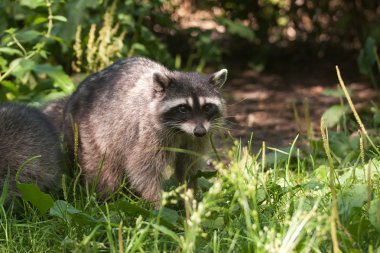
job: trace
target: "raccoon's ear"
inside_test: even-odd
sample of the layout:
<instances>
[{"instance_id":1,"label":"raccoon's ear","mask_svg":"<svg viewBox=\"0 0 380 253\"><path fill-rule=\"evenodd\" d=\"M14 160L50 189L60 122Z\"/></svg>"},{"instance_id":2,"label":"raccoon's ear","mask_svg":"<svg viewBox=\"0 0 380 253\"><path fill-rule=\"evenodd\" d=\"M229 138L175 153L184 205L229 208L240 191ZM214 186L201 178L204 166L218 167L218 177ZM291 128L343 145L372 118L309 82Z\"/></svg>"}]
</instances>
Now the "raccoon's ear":
<instances>
[{"instance_id":1,"label":"raccoon's ear","mask_svg":"<svg viewBox=\"0 0 380 253\"><path fill-rule=\"evenodd\" d=\"M153 74L153 76L154 88L156 92L164 92L169 86L171 81L169 77L167 75L160 73L157 72Z\"/></svg>"},{"instance_id":2,"label":"raccoon's ear","mask_svg":"<svg viewBox=\"0 0 380 253\"><path fill-rule=\"evenodd\" d=\"M227 69L223 69L211 75L210 79L210 83L219 88L223 86L227 79L227 73L228 73Z\"/></svg>"}]
</instances>

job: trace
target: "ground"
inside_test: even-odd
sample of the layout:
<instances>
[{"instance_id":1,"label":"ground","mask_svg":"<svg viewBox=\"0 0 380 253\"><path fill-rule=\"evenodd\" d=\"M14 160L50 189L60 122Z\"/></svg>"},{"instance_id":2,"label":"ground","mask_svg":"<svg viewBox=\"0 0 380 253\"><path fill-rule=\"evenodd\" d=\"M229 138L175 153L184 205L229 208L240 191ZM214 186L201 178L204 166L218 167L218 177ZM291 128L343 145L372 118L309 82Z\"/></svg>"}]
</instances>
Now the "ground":
<instances>
[{"instance_id":1,"label":"ground","mask_svg":"<svg viewBox=\"0 0 380 253\"><path fill-rule=\"evenodd\" d=\"M352 98L357 108L362 108L376 98L376 94L369 81L358 73L355 59L344 61L319 60L312 63L303 62L298 64L287 64L283 61L273 64L263 72L259 73L252 70L234 71L230 76L229 81L224 88L227 105L229 125L232 135L247 140L252 132L254 137L253 142L254 147L260 147L265 140L267 146L277 147L289 146L299 132L293 108L294 103L300 115L302 124L305 122L303 114L305 101L309 104L311 119L313 127L318 134L321 115L332 105L339 104L339 98L323 95L324 89L337 89L338 81L334 65L339 65L345 83L352 91Z\"/></svg>"},{"instance_id":2,"label":"ground","mask_svg":"<svg viewBox=\"0 0 380 253\"><path fill-rule=\"evenodd\" d=\"M321 115L332 105L339 104L339 98L322 95L325 89L337 89L338 81L335 69L336 64L340 67L345 82L352 92L352 98L357 108L364 108L374 100L376 95L372 85L358 71L357 60L357 51L344 51L342 47L335 48L324 45L315 46L303 44L289 43L289 48L280 49L273 45L269 45L272 59L268 60L267 67L264 72L259 73L247 67L240 67L242 61L246 63L247 59L239 59L251 55L244 52L253 50L251 44L245 45L239 44L228 36L222 38L224 50L238 50L239 55L224 63L229 70L229 79L224 88L224 92L227 103L228 118L229 124L227 125L232 135L247 141L253 132L253 146L259 148L264 140L267 145L277 147L288 146L294 139L299 131L293 110L293 104L295 104L301 116L301 122L305 122L303 115L305 101L309 104L311 120L316 133L318 135ZM197 8L192 8L193 1L183 1L172 17L177 23L179 27L184 28L194 27L203 30L211 29L223 33L223 28L215 22L217 8L210 10L201 10ZM310 56L311 52L319 52ZM301 126L304 132L306 127Z\"/></svg>"}]
</instances>

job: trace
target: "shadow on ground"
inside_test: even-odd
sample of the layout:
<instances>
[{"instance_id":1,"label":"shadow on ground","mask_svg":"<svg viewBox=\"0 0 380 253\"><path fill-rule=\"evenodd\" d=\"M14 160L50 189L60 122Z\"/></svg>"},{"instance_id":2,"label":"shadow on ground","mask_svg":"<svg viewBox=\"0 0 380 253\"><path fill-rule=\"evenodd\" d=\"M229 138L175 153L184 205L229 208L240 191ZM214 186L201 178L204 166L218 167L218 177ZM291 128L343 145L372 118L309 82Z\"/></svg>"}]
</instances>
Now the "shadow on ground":
<instances>
[{"instance_id":1,"label":"shadow on ground","mask_svg":"<svg viewBox=\"0 0 380 253\"><path fill-rule=\"evenodd\" d=\"M309 105L312 124L315 132L319 132L320 119L324 111L334 104L339 104L339 98L323 95L325 89L337 89L338 81L334 66L339 65L344 81L352 92L352 98L356 107L360 108L369 105L376 95L370 83L359 74L355 62L335 62L322 60L311 64L306 63L288 65L283 63L273 64L270 69L262 73L258 73L252 70L232 73L228 83L224 89L227 106L229 127L233 136L242 138L243 142L249 139L250 134L253 133L253 146L257 148L265 141L267 146L278 147L288 146L294 139L299 131L295 118L293 103L300 114L301 122L304 123L304 106L305 102ZM301 125L301 129L305 130L305 126Z\"/></svg>"}]
</instances>

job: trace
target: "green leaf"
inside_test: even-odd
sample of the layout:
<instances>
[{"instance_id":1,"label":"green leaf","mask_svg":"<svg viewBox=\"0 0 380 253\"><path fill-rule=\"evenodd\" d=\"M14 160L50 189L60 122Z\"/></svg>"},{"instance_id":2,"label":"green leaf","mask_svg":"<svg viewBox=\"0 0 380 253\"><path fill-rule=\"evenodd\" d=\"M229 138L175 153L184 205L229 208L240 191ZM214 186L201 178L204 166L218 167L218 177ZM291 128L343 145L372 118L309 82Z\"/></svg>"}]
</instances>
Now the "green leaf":
<instances>
[{"instance_id":1,"label":"green leaf","mask_svg":"<svg viewBox=\"0 0 380 253\"><path fill-rule=\"evenodd\" d=\"M1 85L10 91L17 94L18 92L18 87L12 82L4 80L4 81L1 82Z\"/></svg>"},{"instance_id":2,"label":"green leaf","mask_svg":"<svg viewBox=\"0 0 380 253\"><path fill-rule=\"evenodd\" d=\"M5 178L3 182L3 186L1 188L2 193L0 195L0 206L3 206L6 202L8 192L9 188L9 183L10 173L8 169L7 175L6 173Z\"/></svg>"},{"instance_id":3,"label":"green leaf","mask_svg":"<svg viewBox=\"0 0 380 253\"><path fill-rule=\"evenodd\" d=\"M176 225L178 220L179 220L180 216L179 217L178 212L172 209L164 207L163 207L156 213L160 215L160 219L163 219L168 222L172 224L172 225Z\"/></svg>"},{"instance_id":4,"label":"green leaf","mask_svg":"<svg viewBox=\"0 0 380 253\"><path fill-rule=\"evenodd\" d=\"M5 47L0 47L0 54L3 53L9 55L14 55L23 56L23 55L22 51L17 49Z\"/></svg>"},{"instance_id":5,"label":"green leaf","mask_svg":"<svg viewBox=\"0 0 380 253\"><path fill-rule=\"evenodd\" d=\"M372 201L371 200L371 205L369 209L369 218L370 222L376 229L380 234L380 203L379 199L377 199Z\"/></svg>"},{"instance_id":6,"label":"green leaf","mask_svg":"<svg viewBox=\"0 0 380 253\"><path fill-rule=\"evenodd\" d=\"M41 17L37 17L33 20L33 24L36 25L43 23L48 21L48 18L47 17L39 16Z\"/></svg>"},{"instance_id":7,"label":"green leaf","mask_svg":"<svg viewBox=\"0 0 380 253\"><path fill-rule=\"evenodd\" d=\"M302 188L306 190L310 190L317 191L325 187L325 185L318 181L310 181L300 186L302 187Z\"/></svg>"},{"instance_id":8,"label":"green leaf","mask_svg":"<svg viewBox=\"0 0 380 253\"><path fill-rule=\"evenodd\" d=\"M342 193L338 195L339 210L340 214L344 220L347 220L350 216L352 214L353 208L361 208L368 199L368 186L364 184L358 184L348 189L343 191Z\"/></svg>"},{"instance_id":9,"label":"green leaf","mask_svg":"<svg viewBox=\"0 0 380 253\"><path fill-rule=\"evenodd\" d=\"M38 38L40 36L42 36L42 33L38 31L34 30L26 30L28 31L23 31L16 33L16 35L17 39L21 42L31 42Z\"/></svg>"},{"instance_id":10,"label":"green leaf","mask_svg":"<svg viewBox=\"0 0 380 253\"><path fill-rule=\"evenodd\" d=\"M50 36L50 38L62 44L65 44L66 43L61 37L55 36Z\"/></svg>"},{"instance_id":11,"label":"green leaf","mask_svg":"<svg viewBox=\"0 0 380 253\"><path fill-rule=\"evenodd\" d=\"M67 94L61 91L57 91L53 89L54 90L49 90L49 93L47 95L42 93L39 97L38 95L36 101L37 99L40 103L44 104L50 101L57 100L62 98L66 96L67 96Z\"/></svg>"},{"instance_id":12,"label":"green leaf","mask_svg":"<svg viewBox=\"0 0 380 253\"><path fill-rule=\"evenodd\" d=\"M21 79L29 72L34 68L36 63L33 60L21 58L20 58L13 60L10 65L10 67L11 69L14 65L14 68L11 73L16 77L20 79Z\"/></svg>"},{"instance_id":13,"label":"green leaf","mask_svg":"<svg viewBox=\"0 0 380 253\"><path fill-rule=\"evenodd\" d=\"M205 191L208 191L211 187L213 184L210 182L204 177L198 177L197 180L197 184L199 188ZM200 173L202 173L201 171Z\"/></svg>"},{"instance_id":14,"label":"green leaf","mask_svg":"<svg viewBox=\"0 0 380 253\"><path fill-rule=\"evenodd\" d=\"M228 33L239 36L248 40L249 41L253 41L254 37L255 39L255 34L253 30L250 28L236 21L235 22L226 18L218 17L217 20L221 25L225 26Z\"/></svg>"},{"instance_id":15,"label":"green leaf","mask_svg":"<svg viewBox=\"0 0 380 253\"><path fill-rule=\"evenodd\" d=\"M209 229L224 229L222 228L226 225L225 224L223 217L218 217L214 219L208 219L202 220L202 226Z\"/></svg>"},{"instance_id":16,"label":"green leaf","mask_svg":"<svg viewBox=\"0 0 380 253\"><path fill-rule=\"evenodd\" d=\"M134 31L135 29L135 20L134 20L132 15L130 15L123 13L119 13L118 15L118 19L120 23L126 26L128 31Z\"/></svg>"},{"instance_id":17,"label":"green leaf","mask_svg":"<svg viewBox=\"0 0 380 253\"><path fill-rule=\"evenodd\" d=\"M355 136L352 136L353 139L351 141L350 136L348 136L343 132L336 132L330 131L329 134L329 138L330 148L334 154L338 156L338 158L345 159L350 157L356 152L359 150L358 142L356 142L357 146L355 146L355 140L359 137ZM351 153L351 152L355 152L352 154Z\"/></svg>"},{"instance_id":18,"label":"green leaf","mask_svg":"<svg viewBox=\"0 0 380 253\"><path fill-rule=\"evenodd\" d=\"M336 97L340 98L338 97L344 97L345 95L342 89L324 89L322 93L322 94L326 96ZM352 94L351 89L348 89L349 96L350 95Z\"/></svg>"},{"instance_id":19,"label":"green leaf","mask_svg":"<svg viewBox=\"0 0 380 253\"><path fill-rule=\"evenodd\" d=\"M268 152L266 159L267 164L281 163L286 162L289 156L290 149L292 148L288 147L278 148L280 149L268 147L269 150L271 150L271 152ZM292 158L294 155L295 154L291 154Z\"/></svg>"},{"instance_id":20,"label":"green leaf","mask_svg":"<svg viewBox=\"0 0 380 253\"><path fill-rule=\"evenodd\" d=\"M22 195L22 199L26 201L28 201L38 208L41 214L45 215L50 208L52 207L54 202L52 198L49 194L42 192L37 185L33 184L19 183L15 184Z\"/></svg>"},{"instance_id":21,"label":"green leaf","mask_svg":"<svg viewBox=\"0 0 380 253\"><path fill-rule=\"evenodd\" d=\"M134 52L134 55L143 54L147 54L148 52L146 48L143 44L139 43L134 43L131 47L132 52Z\"/></svg>"},{"instance_id":22,"label":"green leaf","mask_svg":"<svg viewBox=\"0 0 380 253\"><path fill-rule=\"evenodd\" d=\"M23 6L33 9L34 9L41 6L46 6L46 4L45 0L20 0L20 5Z\"/></svg>"},{"instance_id":23,"label":"green leaf","mask_svg":"<svg viewBox=\"0 0 380 253\"><path fill-rule=\"evenodd\" d=\"M115 210L122 211L126 213L131 216L138 216L140 215L144 217L148 217L152 215L152 213L146 209L143 208L139 206L126 201L127 200L122 200L109 204L110 211L111 210Z\"/></svg>"},{"instance_id":24,"label":"green leaf","mask_svg":"<svg viewBox=\"0 0 380 253\"><path fill-rule=\"evenodd\" d=\"M93 18L89 14L89 8L93 9L97 8L101 9L103 7L99 7L103 4L103 1L95 0L78 0L74 1L67 1L67 5L66 3L63 11L67 18L67 22L58 24L61 26L60 31L60 36L66 43L71 44L75 37L76 30L79 24L84 24Z\"/></svg>"},{"instance_id":25,"label":"green leaf","mask_svg":"<svg viewBox=\"0 0 380 253\"><path fill-rule=\"evenodd\" d=\"M263 202L267 197L267 196L266 192L264 188L258 188L256 194L258 204L259 203Z\"/></svg>"},{"instance_id":26,"label":"green leaf","mask_svg":"<svg viewBox=\"0 0 380 253\"><path fill-rule=\"evenodd\" d=\"M166 227L159 225L155 224L151 224L151 226L152 226L157 230L165 235L166 235L172 238L176 243L180 244L181 242L181 241L177 234L171 230Z\"/></svg>"},{"instance_id":27,"label":"green leaf","mask_svg":"<svg viewBox=\"0 0 380 253\"><path fill-rule=\"evenodd\" d=\"M51 17L55 20L57 20L63 22L67 22L67 21L66 17L62 16L55 16Z\"/></svg>"},{"instance_id":28,"label":"green leaf","mask_svg":"<svg viewBox=\"0 0 380 253\"><path fill-rule=\"evenodd\" d=\"M168 208L163 207L163 210L159 211L150 211L139 206L131 203L125 200L122 200L109 204L109 208L110 210L114 210L120 212L120 211L124 212L130 216L135 217L141 216L145 218L152 217L154 217L160 215L160 222L161 224L166 226L167 227L173 227L175 226L177 221L180 217L176 211Z\"/></svg>"},{"instance_id":29,"label":"green leaf","mask_svg":"<svg viewBox=\"0 0 380 253\"><path fill-rule=\"evenodd\" d=\"M378 111L376 111L373 115L373 120L375 124L380 124L380 112Z\"/></svg>"},{"instance_id":30,"label":"green leaf","mask_svg":"<svg viewBox=\"0 0 380 253\"><path fill-rule=\"evenodd\" d=\"M338 124L343 115L347 112L348 109L347 106L335 105L329 108L323 113L322 117L324 120L326 128L327 127L332 127Z\"/></svg>"},{"instance_id":31,"label":"green leaf","mask_svg":"<svg viewBox=\"0 0 380 253\"><path fill-rule=\"evenodd\" d=\"M52 216L58 217L66 221L66 222L71 221L77 224L82 225L92 225L97 224L102 221L94 219L94 218L87 214L77 209L70 204L65 201L61 200L56 200L58 201L55 201L50 210L49 213Z\"/></svg>"},{"instance_id":32,"label":"green leaf","mask_svg":"<svg viewBox=\"0 0 380 253\"><path fill-rule=\"evenodd\" d=\"M372 75L372 68L376 62L376 57L375 52L376 46L376 42L372 37L368 37L363 48L360 51L359 57L358 57L357 61L360 73L366 75Z\"/></svg>"},{"instance_id":33,"label":"green leaf","mask_svg":"<svg viewBox=\"0 0 380 253\"><path fill-rule=\"evenodd\" d=\"M38 54L40 54L38 55L45 59L47 59L47 52L44 50L40 50Z\"/></svg>"},{"instance_id":34,"label":"green leaf","mask_svg":"<svg viewBox=\"0 0 380 253\"><path fill-rule=\"evenodd\" d=\"M58 87L68 94L72 93L74 91L75 87L73 83L70 79L68 75L64 72L60 66L53 66L49 64L42 64L40 65L36 65L33 69L33 71L37 74L45 74L49 76L54 82L55 87Z\"/></svg>"},{"instance_id":35,"label":"green leaf","mask_svg":"<svg viewBox=\"0 0 380 253\"><path fill-rule=\"evenodd\" d=\"M328 179L330 169L331 168L325 165L320 165L319 167L314 170L313 175L316 179L323 181L327 181Z\"/></svg>"},{"instance_id":36,"label":"green leaf","mask_svg":"<svg viewBox=\"0 0 380 253\"><path fill-rule=\"evenodd\" d=\"M17 30L18 29L12 27L7 29L6 28L5 33L10 34L14 34Z\"/></svg>"},{"instance_id":37,"label":"green leaf","mask_svg":"<svg viewBox=\"0 0 380 253\"><path fill-rule=\"evenodd\" d=\"M82 212L71 205L65 201L61 200L56 200L58 201L55 201L49 212L50 215L53 216L61 218L66 220L68 214L74 214Z\"/></svg>"}]
</instances>

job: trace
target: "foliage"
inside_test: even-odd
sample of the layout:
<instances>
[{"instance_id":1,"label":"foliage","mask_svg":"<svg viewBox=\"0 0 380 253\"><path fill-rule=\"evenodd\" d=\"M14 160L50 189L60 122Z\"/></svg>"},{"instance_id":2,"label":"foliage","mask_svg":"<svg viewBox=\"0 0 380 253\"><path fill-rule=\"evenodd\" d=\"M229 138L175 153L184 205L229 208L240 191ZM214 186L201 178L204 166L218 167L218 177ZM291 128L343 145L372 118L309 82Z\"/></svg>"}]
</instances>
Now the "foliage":
<instances>
[{"instance_id":1,"label":"foliage","mask_svg":"<svg viewBox=\"0 0 380 253\"><path fill-rule=\"evenodd\" d=\"M153 15L158 24L171 21L164 15L158 14L158 10L162 3L158 0L147 3L139 3L132 1L127 1L122 5L117 5L117 1L112 2L94 1L78 1L70 0L65 2L52 0L28 1L7 1L0 2L1 25L5 27L0 36L0 100L15 100L28 102L33 101L38 104L47 100L71 94L75 88L73 81L67 76L77 72L93 72L105 67L123 56L141 55L150 57L172 67L173 61L165 47L146 25L144 18L148 13ZM100 27L97 31L96 27Z\"/></svg>"},{"instance_id":2,"label":"foliage","mask_svg":"<svg viewBox=\"0 0 380 253\"><path fill-rule=\"evenodd\" d=\"M328 110L323 116L328 127L337 127L338 131L329 131L325 140L310 140L310 149L297 149L297 140L288 149L264 148L256 152L252 151L250 143L244 147L240 141L234 141L233 147L223 148L222 160L214 161L219 172L210 175L200 173L198 180L200 189L196 196L182 186L177 188L173 186L163 193L162 206L157 210L139 198L123 192L106 202L100 201L92 189L78 184L79 175L73 178L63 177L63 196L54 197L42 192L33 184L17 184L22 196L20 213L4 207L7 184L0 198L0 250L6 252L26 251L41 252L82 251L133 252L137 251L176 252L330 252L335 242L343 252L380 251L380 186L379 177L380 157L375 148L369 146L361 134L355 134L357 126L353 128L354 116L348 114L348 108L342 102ZM75 89L74 80L81 79L76 74L86 74L100 69L121 57L137 55L148 56L172 67L202 70L209 62L217 62L228 54L235 56L235 51L210 29L187 28L180 31L161 0L145 1L54 0L18 1L5 0L0 3L0 100L21 101L38 104L50 99L70 94ZM245 57L259 51L259 60L264 62L270 51L267 45L289 43L294 40L325 42L322 38L350 40L357 30L349 29L359 15L351 3L331 1L232 1L204 1L204 8L218 6L223 10L212 18L226 30L223 39L227 37L236 43ZM362 73L372 75L374 65L373 42L369 38L357 60ZM174 50L183 43L170 44L171 34L185 33L185 52ZM374 104L369 117L375 130L380 123L380 109ZM360 36L376 35L378 29L372 21L371 30ZM363 1L362 9L371 11L373 1ZM334 211L338 212L340 217L332 219ZM326 160L326 151L332 161ZM338 90L334 95L343 96Z\"/></svg>"},{"instance_id":3,"label":"foliage","mask_svg":"<svg viewBox=\"0 0 380 253\"><path fill-rule=\"evenodd\" d=\"M0 100L14 100L37 103L70 94L83 75L72 76L76 73L83 74L98 70L122 57L140 55L152 58L170 67L200 71L210 64L220 63L222 59L237 58L243 63L248 60L257 69L262 69L272 54L283 52L283 48L299 42L318 45L319 50L324 50L330 46L338 43L340 47L359 49L353 41L363 41L369 38L360 54L358 62L361 72L369 75L375 84L373 72L374 57L373 50L373 41L379 41L379 28L377 19L371 19L376 3L372 0L357 1L353 3L340 0L336 2L322 1L313 3L309 1L215 1L211 0L200 3L188 0L167 2L160 0L148 1L74 0L60 1L56 0L18 1L4 0L0 4ZM181 26L181 22L173 17L182 11L181 7L190 4L189 16L207 10L209 14L207 21L215 24L211 27L201 26L202 16L197 19L201 24L187 27ZM279 47L281 51L271 50Z\"/></svg>"},{"instance_id":4,"label":"foliage","mask_svg":"<svg viewBox=\"0 0 380 253\"><path fill-rule=\"evenodd\" d=\"M246 0L240 1L222 0L224 1L207 1L209 9L217 5L222 10L216 18L220 24L225 25L227 38L232 37L233 41L225 54L229 54L243 56L256 64L265 64L272 59L277 60L279 56L284 56L287 51L293 58L294 55L308 57L313 56L322 56L339 51L359 50L364 43L367 37L371 36L378 42L380 38L379 20L377 16L378 3L374 0L345 1L341 0L333 1L305 1L267 0L250 1ZM239 46L234 48L234 44Z\"/></svg>"},{"instance_id":5,"label":"foliage","mask_svg":"<svg viewBox=\"0 0 380 253\"><path fill-rule=\"evenodd\" d=\"M36 1L34 2L22 1L19 6L14 3L3 3L3 5L9 4L8 7L1 8L2 12L6 12L10 9L18 7L20 8L27 7L33 9L42 8L44 15L33 15L26 17L27 12L20 16L25 19L25 27L20 29L14 28L8 28L1 34L0 55L0 82L1 86L0 93L0 99L29 101L34 100L39 100L53 92L61 92L65 94L71 93L74 89L73 84L61 67L48 63L49 53L45 50L48 44L56 42L61 40L52 34L53 22L64 22L67 20L62 16L52 15L52 3L49 1ZM1 13L4 18L5 13Z\"/></svg>"},{"instance_id":6,"label":"foliage","mask_svg":"<svg viewBox=\"0 0 380 253\"><path fill-rule=\"evenodd\" d=\"M224 157L228 163L216 162L219 172L217 176L207 177L201 174L198 178L200 190L196 197L182 186L163 193L162 207L158 210L153 209L143 201L127 195L123 195L106 203L98 202L94 194L79 185L74 186L75 180L64 180L64 197L53 202L45 201L44 193L33 190L35 202L24 202L24 210L16 216L9 211L2 209L1 215L0 246L2 251L15 251L27 248L37 251L110 251L133 252L137 251L172 252L289 252L298 251L329 252L332 246L330 217L332 208L331 177L335 180L338 201L339 221L337 221L337 236L340 249L345 252L375 250L380 248L379 197L379 175L380 161L378 155L363 164L354 162L361 156L353 157L348 164L339 164L339 157L335 157L336 166L333 176L325 159L316 160L311 156L297 152L292 148L285 153L288 158L283 161L275 159L271 162L265 159L266 149L253 154L249 147L244 147L236 141L233 148ZM35 211L34 207L43 206L49 203L50 211L41 213ZM32 240L23 240L30 236ZM184 206L179 205L184 200Z\"/></svg>"},{"instance_id":7,"label":"foliage","mask_svg":"<svg viewBox=\"0 0 380 253\"><path fill-rule=\"evenodd\" d=\"M377 49L376 42L372 37L368 37L363 48L360 51L360 53L357 60L360 73L369 77L370 77L372 83L378 92L378 84L376 80L375 73L374 67L377 66L378 72L379 75L380 73L380 62L379 57L377 53Z\"/></svg>"},{"instance_id":8,"label":"foliage","mask_svg":"<svg viewBox=\"0 0 380 253\"><path fill-rule=\"evenodd\" d=\"M90 251L133 252L137 251L172 252L326 252L336 251L349 252L380 251L380 152L364 141L364 135L350 136L343 132L326 131L321 124L323 139L311 142L311 154L306 150L296 148L297 137L289 148L284 150L269 147L253 152L251 148L252 139L243 147L241 142L235 140L232 148L227 148L227 153L218 155L218 160L213 162L218 171L210 174L202 172L198 174L199 191L196 196L183 185L177 188L172 185L162 196L161 208L157 210L144 201L124 192L122 187L118 194L105 202L100 201L91 187L78 185L79 174L72 179L63 177L63 197L56 199L48 196L29 184L17 184L23 194L21 200L24 207L21 213L13 213L2 206L0 238L6 238L0 244L2 251L14 251L26 248L41 251ZM28 235L34 239L29 241L22 240ZM329 94L340 96L339 92L330 91ZM325 115L324 119L331 117L331 113ZM373 110L375 117L378 111Z\"/></svg>"},{"instance_id":9,"label":"foliage","mask_svg":"<svg viewBox=\"0 0 380 253\"><path fill-rule=\"evenodd\" d=\"M116 9L116 2L114 2L112 6L108 9L104 15L103 26L97 33L95 24L92 24L88 35L87 45L84 49L82 46L82 41L81 36L82 26L79 24L76 31L74 48L76 59L72 64L73 71L80 72L85 65L85 70L89 73L100 71L113 63L113 60L121 57L120 53L123 48L123 42L126 32L119 32L119 24L114 25L114 17ZM87 57L83 60L82 58L83 54Z\"/></svg>"}]
</instances>

